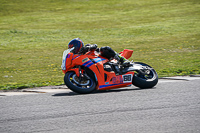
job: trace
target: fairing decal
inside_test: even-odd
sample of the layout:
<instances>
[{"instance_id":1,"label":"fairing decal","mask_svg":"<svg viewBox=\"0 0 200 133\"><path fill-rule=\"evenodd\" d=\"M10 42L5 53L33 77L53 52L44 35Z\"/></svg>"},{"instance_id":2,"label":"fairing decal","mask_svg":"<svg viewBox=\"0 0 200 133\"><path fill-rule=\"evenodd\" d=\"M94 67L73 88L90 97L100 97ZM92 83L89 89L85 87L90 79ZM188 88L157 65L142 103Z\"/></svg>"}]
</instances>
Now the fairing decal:
<instances>
[{"instance_id":1,"label":"fairing decal","mask_svg":"<svg viewBox=\"0 0 200 133\"><path fill-rule=\"evenodd\" d=\"M66 58L70 58L71 55L69 54L68 53Z\"/></svg>"},{"instance_id":2,"label":"fairing decal","mask_svg":"<svg viewBox=\"0 0 200 133\"><path fill-rule=\"evenodd\" d=\"M105 59L99 57L99 58L92 59L96 62L95 63L101 62L99 61L104 61Z\"/></svg>"},{"instance_id":3,"label":"fairing decal","mask_svg":"<svg viewBox=\"0 0 200 133\"><path fill-rule=\"evenodd\" d=\"M91 60L88 61L83 64L83 66L88 67L89 67L94 64Z\"/></svg>"},{"instance_id":4,"label":"fairing decal","mask_svg":"<svg viewBox=\"0 0 200 133\"><path fill-rule=\"evenodd\" d=\"M85 66L87 67L89 67L95 64L92 62L87 65Z\"/></svg>"}]
</instances>

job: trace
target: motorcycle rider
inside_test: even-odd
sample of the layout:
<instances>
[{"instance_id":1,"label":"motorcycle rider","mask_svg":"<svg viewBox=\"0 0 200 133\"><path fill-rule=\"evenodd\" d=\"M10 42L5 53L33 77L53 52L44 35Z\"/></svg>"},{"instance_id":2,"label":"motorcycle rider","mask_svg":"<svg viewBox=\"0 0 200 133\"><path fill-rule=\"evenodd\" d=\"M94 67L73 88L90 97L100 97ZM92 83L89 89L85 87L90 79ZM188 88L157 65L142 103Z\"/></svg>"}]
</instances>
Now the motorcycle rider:
<instances>
[{"instance_id":1,"label":"motorcycle rider","mask_svg":"<svg viewBox=\"0 0 200 133\"><path fill-rule=\"evenodd\" d=\"M84 54L89 51L94 50L95 50L100 53L100 55L110 60L114 58L115 59L123 66L129 66L130 64L130 62L123 57L121 56L117 53L110 47L109 46L105 46L100 48L98 48L97 44L86 44L85 47L83 41L79 38L75 38L70 41L68 45L68 49L73 47L75 48L71 51L75 54Z\"/></svg>"}]
</instances>

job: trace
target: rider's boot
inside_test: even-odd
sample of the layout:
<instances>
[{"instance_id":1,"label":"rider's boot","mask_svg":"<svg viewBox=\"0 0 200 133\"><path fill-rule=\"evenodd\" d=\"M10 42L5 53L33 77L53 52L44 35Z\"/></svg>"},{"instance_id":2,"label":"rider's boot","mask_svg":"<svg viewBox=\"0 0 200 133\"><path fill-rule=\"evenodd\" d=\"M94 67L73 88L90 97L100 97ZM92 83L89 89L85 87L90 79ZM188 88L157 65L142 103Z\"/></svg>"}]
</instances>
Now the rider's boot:
<instances>
[{"instance_id":1,"label":"rider's boot","mask_svg":"<svg viewBox=\"0 0 200 133\"><path fill-rule=\"evenodd\" d=\"M115 58L118 62L119 60L120 65L124 66L125 67L130 66L130 61L129 61L122 56L121 56L117 54L114 56L114 60Z\"/></svg>"}]
</instances>

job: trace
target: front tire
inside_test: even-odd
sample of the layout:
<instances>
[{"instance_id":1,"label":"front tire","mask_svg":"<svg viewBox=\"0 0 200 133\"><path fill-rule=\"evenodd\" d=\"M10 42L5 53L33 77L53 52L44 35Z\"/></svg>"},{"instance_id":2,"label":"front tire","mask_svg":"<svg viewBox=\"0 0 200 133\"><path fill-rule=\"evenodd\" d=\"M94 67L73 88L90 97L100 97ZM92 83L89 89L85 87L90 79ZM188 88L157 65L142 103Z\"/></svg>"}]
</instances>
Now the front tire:
<instances>
[{"instance_id":1,"label":"front tire","mask_svg":"<svg viewBox=\"0 0 200 133\"><path fill-rule=\"evenodd\" d=\"M141 66L149 69L147 69L148 71L148 73L147 74L143 74L138 71L138 72L134 74L132 84L137 87L144 89L147 88L151 88L155 86L158 82L158 76L155 70L150 66L144 63L136 62L134 63L137 64L143 65Z\"/></svg>"},{"instance_id":2,"label":"front tire","mask_svg":"<svg viewBox=\"0 0 200 133\"><path fill-rule=\"evenodd\" d=\"M67 87L71 90L77 93L82 94L86 94L90 93L94 91L96 87L96 83L92 78L88 79L85 79L80 82L79 81L77 75L76 76L75 72L69 71L71 72L67 72L64 77L64 81Z\"/></svg>"}]
</instances>

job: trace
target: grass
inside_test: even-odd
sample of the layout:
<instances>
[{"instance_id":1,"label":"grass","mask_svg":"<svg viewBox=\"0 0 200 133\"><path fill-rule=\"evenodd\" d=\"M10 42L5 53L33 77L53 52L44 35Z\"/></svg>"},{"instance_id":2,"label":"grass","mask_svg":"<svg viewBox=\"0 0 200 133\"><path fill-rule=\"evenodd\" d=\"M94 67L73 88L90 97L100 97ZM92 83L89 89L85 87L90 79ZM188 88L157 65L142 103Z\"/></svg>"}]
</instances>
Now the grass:
<instances>
[{"instance_id":1,"label":"grass","mask_svg":"<svg viewBox=\"0 0 200 133\"><path fill-rule=\"evenodd\" d=\"M39 86L56 85L64 84L63 79L63 75L60 67L62 58L62 53L67 47L67 43L74 38L79 37L83 40L85 44L90 43L96 43L99 47L108 45L112 47L115 51L119 52L126 48L135 50L130 60L144 62L155 68L158 73L159 77L167 76L200 74L200 0L170 0L166 1L162 0L142 0L138 1L134 0L114 0L110 1L100 0L14 0L1 0L0 5L0 89L13 89Z\"/></svg>"}]
</instances>

